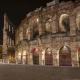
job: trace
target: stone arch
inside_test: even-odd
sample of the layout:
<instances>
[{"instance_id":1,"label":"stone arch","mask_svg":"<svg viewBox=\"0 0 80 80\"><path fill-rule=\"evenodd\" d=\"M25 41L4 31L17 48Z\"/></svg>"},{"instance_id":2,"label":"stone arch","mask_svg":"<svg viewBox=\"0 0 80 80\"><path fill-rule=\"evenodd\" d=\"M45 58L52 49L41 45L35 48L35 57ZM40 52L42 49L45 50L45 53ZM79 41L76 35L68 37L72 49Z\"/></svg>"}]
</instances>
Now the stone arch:
<instances>
[{"instance_id":1,"label":"stone arch","mask_svg":"<svg viewBox=\"0 0 80 80\"><path fill-rule=\"evenodd\" d=\"M69 47L68 46L64 46L60 48L59 53L59 65L62 66L72 66L71 63L71 51Z\"/></svg>"},{"instance_id":2,"label":"stone arch","mask_svg":"<svg viewBox=\"0 0 80 80\"><path fill-rule=\"evenodd\" d=\"M20 42L22 43L19 44L20 48L19 46L17 56L18 60L18 63L23 64L27 64L28 62L28 56L27 51L28 43L24 40Z\"/></svg>"},{"instance_id":3,"label":"stone arch","mask_svg":"<svg viewBox=\"0 0 80 80\"><path fill-rule=\"evenodd\" d=\"M70 30L70 22L69 15L67 14L63 14L60 16L59 23L60 32L69 32Z\"/></svg>"},{"instance_id":4,"label":"stone arch","mask_svg":"<svg viewBox=\"0 0 80 80\"><path fill-rule=\"evenodd\" d=\"M38 53L39 49L37 48L32 48L31 52L32 54L33 63L34 65L38 65L39 63L39 51Z\"/></svg>"},{"instance_id":5,"label":"stone arch","mask_svg":"<svg viewBox=\"0 0 80 80\"><path fill-rule=\"evenodd\" d=\"M45 65L53 65L53 56L51 48L47 48L45 51Z\"/></svg>"}]
</instances>

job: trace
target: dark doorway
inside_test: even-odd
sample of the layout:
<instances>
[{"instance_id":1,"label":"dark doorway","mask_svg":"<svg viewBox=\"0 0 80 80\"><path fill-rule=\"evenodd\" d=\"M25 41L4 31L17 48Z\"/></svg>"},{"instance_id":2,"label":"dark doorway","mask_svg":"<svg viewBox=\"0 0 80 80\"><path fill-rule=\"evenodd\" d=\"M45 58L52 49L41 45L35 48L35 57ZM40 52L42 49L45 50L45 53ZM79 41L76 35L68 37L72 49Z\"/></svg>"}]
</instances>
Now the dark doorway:
<instances>
[{"instance_id":1,"label":"dark doorway","mask_svg":"<svg viewBox=\"0 0 80 80\"><path fill-rule=\"evenodd\" d=\"M37 54L38 55L34 54L33 55L33 64L38 65L39 63L39 55Z\"/></svg>"},{"instance_id":2,"label":"dark doorway","mask_svg":"<svg viewBox=\"0 0 80 80\"><path fill-rule=\"evenodd\" d=\"M49 52L47 48L45 55L45 65L53 65L53 56L51 51L50 50Z\"/></svg>"},{"instance_id":3,"label":"dark doorway","mask_svg":"<svg viewBox=\"0 0 80 80\"><path fill-rule=\"evenodd\" d=\"M33 60L33 64L38 65L39 63L39 58L38 49L37 48L33 48L32 50Z\"/></svg>"},{"instance_id":4,"label":"dark doorway","mask_svg":"<svg viewBox=\"0 0 80 80\"><path fill-rule=\"evenodd\" d=\"M71 52L69 47L65 46L64 46L60 49L59 56L59 65L62 66L71 66Z\"/></svg>"}]
</instances>

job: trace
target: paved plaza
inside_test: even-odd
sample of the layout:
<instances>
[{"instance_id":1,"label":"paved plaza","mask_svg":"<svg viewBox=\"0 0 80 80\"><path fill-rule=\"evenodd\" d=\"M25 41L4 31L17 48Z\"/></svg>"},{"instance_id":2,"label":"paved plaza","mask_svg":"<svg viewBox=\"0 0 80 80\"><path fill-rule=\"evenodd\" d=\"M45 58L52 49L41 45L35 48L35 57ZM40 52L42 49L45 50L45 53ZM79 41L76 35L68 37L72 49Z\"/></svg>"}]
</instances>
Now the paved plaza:
<instances>
[{"instance_id":1,"label":"paved plaza","mask_svg":"<svg viewBox=\"0 0 80 80\"><path fill-rule=\"evenodd\" d=\"M0 80L80 80L80 68L73 67L75 68L69 67L60 67L46 66L38 66L34 65L36 66L27 65L17 64L19 65L13 64L0 64Z\"/></svg>"}]
</instances>

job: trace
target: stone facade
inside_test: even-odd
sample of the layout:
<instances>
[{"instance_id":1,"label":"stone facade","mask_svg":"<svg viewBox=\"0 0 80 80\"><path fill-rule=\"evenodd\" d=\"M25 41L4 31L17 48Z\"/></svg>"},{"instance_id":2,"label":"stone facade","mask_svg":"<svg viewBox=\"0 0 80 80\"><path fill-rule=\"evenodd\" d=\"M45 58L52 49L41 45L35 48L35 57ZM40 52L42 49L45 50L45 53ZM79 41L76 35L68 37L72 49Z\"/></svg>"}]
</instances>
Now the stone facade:
<instances>
[{"instance_id":1,"label":"stone facade","mask_svg":"<svg viewBox=\"0 0 80 80\"><path fill-rule=\"evenodd\" d=\"M21 23L16 30L15 36L16 50L16 63L31 64L31 65L35 64L44 65L63 66L71 66L78 67L80 64L80 2L74 1L76 2L69 1L67 2L62 2L58 4L53 4L55 5L48 6L44 8L40 8L31 12L27 14L25 18Z\"/></svg>"}]
</instances>

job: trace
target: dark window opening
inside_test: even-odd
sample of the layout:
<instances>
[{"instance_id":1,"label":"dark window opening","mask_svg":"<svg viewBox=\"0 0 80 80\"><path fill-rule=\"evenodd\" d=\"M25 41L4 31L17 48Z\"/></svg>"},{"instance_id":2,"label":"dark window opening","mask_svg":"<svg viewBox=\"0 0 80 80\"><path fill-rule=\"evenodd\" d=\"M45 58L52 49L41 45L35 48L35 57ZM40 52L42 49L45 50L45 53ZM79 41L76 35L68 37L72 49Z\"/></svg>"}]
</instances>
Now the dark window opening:
<instances>
[{"instance_id":1,"label":"dark window opening","mask_svg":"<svg viewBox=\"0 0 80 80\"><path fill-rule=\"evenodd\" d=\"M34 55L33 53L33 64L38 65L39 63L39 55Z\"/></svg>"}]
</instances>

